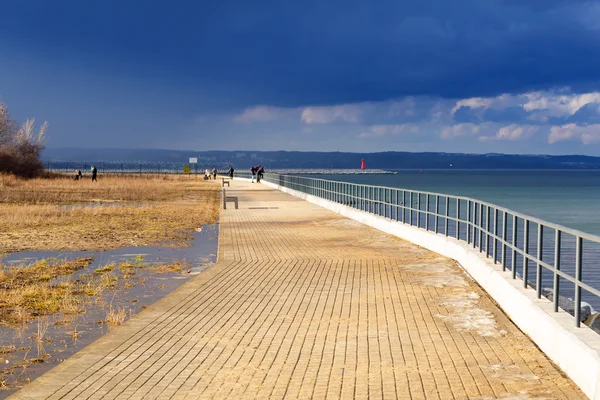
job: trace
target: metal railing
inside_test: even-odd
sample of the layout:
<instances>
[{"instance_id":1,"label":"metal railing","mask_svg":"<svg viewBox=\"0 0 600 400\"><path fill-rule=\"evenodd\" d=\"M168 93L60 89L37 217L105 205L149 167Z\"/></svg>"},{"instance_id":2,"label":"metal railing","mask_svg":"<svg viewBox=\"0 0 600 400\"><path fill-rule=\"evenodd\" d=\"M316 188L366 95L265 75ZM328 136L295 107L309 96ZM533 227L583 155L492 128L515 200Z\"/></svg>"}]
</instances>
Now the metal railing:
<instances>
[{"instance_id":1,"label":"metal railing","mask_svg":"<svg viewBox=\"0 0 600 400\"><path fill-rule=\"evenodd\" d=\"M185 174L185 167L188 166L190 175L204 175L205 168L212 171L214 165L209 165L191 164L180 162L105 162L91 162L87 161L83 162L67 162L49 161L44 163L44 167L48 171L59 173L73 174L76 169L80 170L84 173L89 172L92 165L96 166L99 174L125 175L138 174ZM225 173L225 170L218 173Z\"/></svg>"},{"instance_id":2,"label":"metal railing","mask_svg":"<svg viewBox=\"0 0 600 400\"><path fill-rule=\"evenodd\" d=\"M577 328L589 316L591 308L582 307L583 300L600 307L600 237L541 220L483 201L466 197L396 188L374 186L288 175L265 174L264 179L268 182L348 206L355 209L464 241L502 266L503 271L510 270L513 279L521 278L525 288L535 288L538 298L544 296L553 301L555 313L560 307L573 314ZM544 289L545 282L551 282L551 289ZM568 295L575 297L572 301L567 300Z\"/></svg>"}]
</instances>

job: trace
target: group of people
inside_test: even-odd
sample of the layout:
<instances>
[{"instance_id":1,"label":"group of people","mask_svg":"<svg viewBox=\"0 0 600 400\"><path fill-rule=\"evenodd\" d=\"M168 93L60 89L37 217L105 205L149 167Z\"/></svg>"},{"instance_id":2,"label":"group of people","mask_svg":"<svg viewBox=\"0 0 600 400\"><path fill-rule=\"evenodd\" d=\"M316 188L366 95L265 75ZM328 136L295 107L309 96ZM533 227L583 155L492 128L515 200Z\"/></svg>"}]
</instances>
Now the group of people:
<instances>
[{"instance_id":1,"label":"group of people","mask_svg":"<svg viewBox=\"0 0 600 400\"><path fill-rule=\"evenodd\" d=\"M91 166L90 170L92 175L92 181L97 181L97 169L95 166ZM77 169L76 168L75 173L74 180L81 180L83 179L83 175L81 170Z\"/></svg>"},{"instance_id":2,"label":"group of people","mask_svg":"<svg viewBox=\"0 0 600 400\"><path fill-rule=\"evenodd\" d=\"M252 179L252 184L256 180L257 184L262 179L265 171L263 166L259 165L251 167ZM207 180L213 179L216 180L217 172L216 167L211 170L206 169L204 179ZM97 181L97 169L95 166L91 166L92 181ZM83 175L81 170L77 169L75 172L74 180L78 180L83 179ZM231 165L228 171L229 178L233 179L234 175L234 169Z\"/></svg>"},{"instance_id":3,"label":"group of people","mask_svg":"<svg viewBox=\"0 0 600 400\"><path fill-rule=\"evenodd\" d=\"M260 166L262 165L256 165L258 166L254 166L251 168L252 178L251 182L254 183L255 178L256 180L256 181L258 184L263 177L265 170L264 172L264 167Z\"/></svg>"},{"instance_id":4,"label":"group of people","mask_svg":"<svg viewBox=\"0 0 600 400\"><path fill-rule=\"evenodd\" d=\"M209 169L206 169L204 179L207 180L213 179L216 180L217 172L217 171L216 167L211 170L213 171L209 171Z\"/></svg>"}]
</instances>

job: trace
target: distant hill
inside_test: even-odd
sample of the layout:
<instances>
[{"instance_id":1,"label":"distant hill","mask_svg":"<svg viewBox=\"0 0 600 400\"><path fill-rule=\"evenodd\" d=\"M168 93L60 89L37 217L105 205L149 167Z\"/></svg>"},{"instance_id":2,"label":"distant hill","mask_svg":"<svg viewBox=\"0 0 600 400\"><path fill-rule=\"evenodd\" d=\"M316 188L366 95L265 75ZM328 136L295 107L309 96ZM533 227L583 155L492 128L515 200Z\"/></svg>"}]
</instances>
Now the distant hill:
<instances>
[{"instance_id":1,"label":"distant hill","mask_svg":"<svg viewBox=\"0 0 600 400\"><path fill-rule=\"evenodd\" d=\"M487 154L472 154L428 152L420 153L398 152L360 153L334 152L263 151L184 151L153 149L90 149L68 148L51 148L43 150L42 159L46 162L93 163L119 163L142 164L163 163L184 164L192 157L198 157L198 167L212 167L223 168L232 163L236 169L245 168L260 163L268 169L287 168L313 168L334 169L359 168L361 159L365 159L367 168L388 169L445 169L449 168L462 169L600 169L600 157L576 155L516 155L491 153Z\"/></svg>"}]
</instances>

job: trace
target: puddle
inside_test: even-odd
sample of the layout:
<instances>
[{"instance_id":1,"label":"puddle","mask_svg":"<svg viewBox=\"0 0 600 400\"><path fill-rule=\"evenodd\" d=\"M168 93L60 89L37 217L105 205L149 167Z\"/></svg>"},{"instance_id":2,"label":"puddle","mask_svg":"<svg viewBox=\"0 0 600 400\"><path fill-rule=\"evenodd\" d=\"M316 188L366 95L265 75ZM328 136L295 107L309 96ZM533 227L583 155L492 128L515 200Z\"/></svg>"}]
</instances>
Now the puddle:
<instances>
[{"instance_id":1,"label":"puddle","mask_svg":"<svg viewBox=\"0 0 600 400\"><path fill-rule=\"evenodd\" d=\"M72 282L99 275L93 271L110 264L120 265L127 262L132 267L122 269L116 268L105 275L115 278L115 286L94 297L87 298L82 313L67 315L61 313L38 318L19 328L0 327L0 399L6 398L17 390L13 385L22 386L46 372L109 331L108 319L111 309L126 320L171 292L196 275L216 262L218 241L218 225L205 225L195 233L190 247L172 248L153 246L127 247L111 251L94 252L90 251L57 252L45 251L22 252L7 255L0 259L0 263L8 266L27 264L51 258L69 260L85 257L94 257L93 263L69 276L57 277L53 283ZM155 265L181 263L182 271L162 270ZM3 372L5 383L11 386L7 389L3 388Z\"/></svg>"},{"instance_id":2,"label":"puddle","mask_svg":"<svg viewBox=\"0 0 600 400\"><path fill-rule=\"evenodd\" d=\"M85 257L91 257L95 260L91 265L92 269L111 263L129 262L138 257L142 257L146 263L154 264L171 263L177 261L190 264L193 274L199 273L216 261L218 241L218 225L205 225L193 234L192 246L186 247L134 246L105 251L29 251L13 253L0 258L0 264L9 265L30 264L45 259L53 258L61 260L70 260Z\"/></svg>"}]
</instances>

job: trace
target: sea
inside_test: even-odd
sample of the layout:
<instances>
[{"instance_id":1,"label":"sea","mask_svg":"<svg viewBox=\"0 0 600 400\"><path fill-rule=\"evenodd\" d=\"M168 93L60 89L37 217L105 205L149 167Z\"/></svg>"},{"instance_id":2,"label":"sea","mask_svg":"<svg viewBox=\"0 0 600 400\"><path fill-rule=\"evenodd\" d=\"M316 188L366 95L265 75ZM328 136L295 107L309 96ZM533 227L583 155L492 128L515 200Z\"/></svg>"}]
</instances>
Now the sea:
<instances>
[{"instance_id":1,"label":"sea","mask_svg":"<svg viewBox=\"0 0 600 400\"><path fill-rule=\"evenodd\" d=\"M349 175L329 174L318 176L319 178L353 183L415 190L463 196L484 201L516 211L523 214L591 234L600 236L600 171L590 170L448 170L395 170L396 174L359 174ZM584 246L584 282L600 290L600 254L594 254L589 258ZM583 291L583 298L594 306L595 310L600 312L600 298ZM574 290L566 288L571 285L567 283L564 294L571 298ZM544 279L551 288L552 277L544 272ZM565 264L565 269L573 269Z\"/></svg>"},{"instance_id":2,"label":"sea","mask_svg":"<svg viewBox=\"0 0 600 400\"><path fill-rule=\"evenodd\" d=\"M470 197L508 208L521 213L567 227L600 236L600 179L600 170L444 170L392 170L397 174L320 175L318 178L371 185L417 190Z\"/></svg>"}]
</instances>

